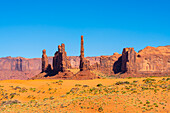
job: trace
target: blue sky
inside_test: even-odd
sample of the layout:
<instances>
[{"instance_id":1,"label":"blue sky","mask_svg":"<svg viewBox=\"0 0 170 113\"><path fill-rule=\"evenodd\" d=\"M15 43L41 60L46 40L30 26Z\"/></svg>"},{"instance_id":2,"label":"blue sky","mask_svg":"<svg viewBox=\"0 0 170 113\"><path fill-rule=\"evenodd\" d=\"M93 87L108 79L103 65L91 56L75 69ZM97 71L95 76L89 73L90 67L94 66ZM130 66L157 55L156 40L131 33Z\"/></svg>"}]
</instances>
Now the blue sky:
<instances>
[{"instance_id":1,"label":"blue sky","mask_svg":"<svg viewBox=\"0 0 170 113\"><path fill-rule=\"evenodd\" d=\"M78 56L80 53L80 36L84 34L85 46L85 56L90 56L111 55L115 52L121 53L124 47L134 47L136 51L140 50L147 46L155 46L153 47L161 46L170 45L170 0L1 0L0 3L0 57L10 56L14 57L19 56L30 58L41 57L42 52L43 48L47 50L47 56L53 56L59 44L65 43L66 47L67 54L70 56Z\"/></svg>"}]
</instances>

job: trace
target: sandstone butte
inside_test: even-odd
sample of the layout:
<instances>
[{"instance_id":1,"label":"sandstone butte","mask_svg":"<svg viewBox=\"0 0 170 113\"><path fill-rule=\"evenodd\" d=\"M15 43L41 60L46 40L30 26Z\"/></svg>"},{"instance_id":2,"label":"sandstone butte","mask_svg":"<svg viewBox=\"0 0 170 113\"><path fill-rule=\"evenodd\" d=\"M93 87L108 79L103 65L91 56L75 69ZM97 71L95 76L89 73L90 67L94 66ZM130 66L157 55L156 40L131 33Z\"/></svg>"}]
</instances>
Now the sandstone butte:
<instances>
[{"instance_id":1,"label":"sandstone butte","mask_svg":"<svg viewBox=\"0 0 170 113\"><path fill-rule=\"evenodd\" d=\"M58 46L58 51L54 55L54 57L47 57L45 48L43 51L42 58L34 58L30 59L21 57L11 58L13 57L8 57L0 58L0 80L9 79L28 79L32 78L34 79L38 78L43 79L41 78L69 79L90 79L101 78L91 72L99 72L104 74L108 76L112 75L120 77L133 77L162 76L166 76L170 74L170 45L166 46L152 47L148 46L142 50L138 52L135 51L134 48L123 48L122 54L115 53L112 55L106 56L88 57L84 57L84 40L82 35L81 38L81 47L80 56L68 56L65 50L65 46L66 45L62 44ZM73 69L80 70L75 73L69 71Z\"/></svg>"}]
</instances>

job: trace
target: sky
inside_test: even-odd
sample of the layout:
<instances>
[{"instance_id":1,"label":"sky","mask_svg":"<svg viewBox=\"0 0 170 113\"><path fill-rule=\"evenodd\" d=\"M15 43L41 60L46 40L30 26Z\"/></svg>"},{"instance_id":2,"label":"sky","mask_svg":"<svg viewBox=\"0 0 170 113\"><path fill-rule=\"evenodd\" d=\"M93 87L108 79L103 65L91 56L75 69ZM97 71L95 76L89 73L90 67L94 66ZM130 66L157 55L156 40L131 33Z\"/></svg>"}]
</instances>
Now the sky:
<instances>
[{"instance_id":1,"label":"sky","mask_svg":"<svg viewBox=\"0 0 170 113\"><path fill-rule=\"evenodd\" d=\"M147 46L151 46L155 47L160 46L170 45L170 0L0 0L0 57L4 57L9 56L15 57L19 56L29 58L40 58L42 54L42 50L46 48L47 56L53 56L56 51L59 44L64 43L66 47L66 51L68 56L80 56L80 45L81 35L84 35L85 56L92 56L111 55L115 52L122 53L123 48L128 47L134 47L135 51L139 51Z\"/></svg>"}]
</instances>

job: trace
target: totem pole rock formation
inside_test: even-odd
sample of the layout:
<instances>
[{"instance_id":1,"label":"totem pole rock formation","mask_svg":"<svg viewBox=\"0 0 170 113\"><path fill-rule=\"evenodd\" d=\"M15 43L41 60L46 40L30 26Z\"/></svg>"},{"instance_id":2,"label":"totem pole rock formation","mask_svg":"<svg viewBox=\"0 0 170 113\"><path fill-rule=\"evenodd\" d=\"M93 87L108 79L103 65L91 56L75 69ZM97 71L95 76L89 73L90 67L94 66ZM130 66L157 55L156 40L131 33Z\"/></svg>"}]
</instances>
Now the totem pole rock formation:
<instances>
[{"instance_id":1,"label":"totem pole rock formation","mask_svg":"<svg viewBox=\"0 0 170 113\"><path fill-rule=\"evenodd\" d=\"M80 67L79 65L80 70L74 77L74 79L85 80L90 79L94 79L98 77L94 74L90 72L90 63L84 56L84 40L82 35L81 37L81 44L80 59Z\"/></svg>"},{"instance_id":2,"label":"totem pole rock formation","mask_svg":"<svg viewBox=\"0 0 170 113\"><path fill-rule=\"evenodd\" d=\"M124 48L122 54L122 64L121 69L123 73L127 72L128 73L136 73L137 70L136 67L137 69L136 64L136 56L137 58L136 53L134 49L135 48Z\"/></svg>"},{"instance_id":3,"label":"totem pole rock formation","mask_svg":"<svg viewBox=\"0 0 170 113\"><path fill-rule=\"evenodd\" d=\"M89 69L90 63L84 56L84 43L83 34L81 37L81 45L80 58L80 71L90 70Z\"/></svg>"},{"instance_id":4,"label":"totem pole rock formation","mask_svg":"<svg viewBox=\"0 0 170 113\"><path fill-rule=\"evenodd\" d=\"M42 59L42 72L46 72L48 67L48 58L46 54L46 50L45 49L41 52L43 52Z\"/></svg>"},{"instance_id":5,"label":"totem pole rock formation","mask_svg":"<svg viewBox=\"0 0 170 113\"><path fill-rule=\"evenodd\" d=\"M83 70L84 65L83 67L84 64L83 60L84 58L84 40L82 35L81 38L81 44L80 57L80 71L84 71Z\"/></svg>"}]
</instances>

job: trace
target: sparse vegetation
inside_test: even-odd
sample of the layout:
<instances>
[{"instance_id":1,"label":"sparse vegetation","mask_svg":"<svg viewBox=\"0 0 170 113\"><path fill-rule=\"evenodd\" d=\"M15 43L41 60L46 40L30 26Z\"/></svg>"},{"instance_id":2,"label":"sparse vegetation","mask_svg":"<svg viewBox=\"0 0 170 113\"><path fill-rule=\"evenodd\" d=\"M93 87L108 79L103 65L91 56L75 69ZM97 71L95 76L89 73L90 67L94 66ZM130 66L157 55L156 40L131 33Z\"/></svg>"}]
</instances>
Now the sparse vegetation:
<instances>
[{"instance_id":1,"label":"sparse vegetation","mask_svg":"<svg viewBox=\"0 0 170 113\"><path fill-rule=\"evenodd\" d=\"M157 112L161 111L166 112L168 111L169 97L169 92L170 86L168 77L158 78L153 77L151 78L147 78L113 79L107 79L100 81L95 80L89 81L80 81L74 84L70 81L54 80L42 82L37 84L36 81L30 81L34 84L27 86L23 84L25 83L20 84L16 83L12 86L4 84L1 85L0 90L0 98L1 102L0 111L7 112L13 111L20 112L36 112L40 111L47 112L54 112L57 110L61 112L67 112L81 110L78 112L110 112L116 110L116 112L125 112L129 110L128 108L130 107L131 112L136 112L136 110L140 112ZM64 83L70 85L59 85ZM26 87L20 87L24 86Z\"/></svg>"}]
</instances>

